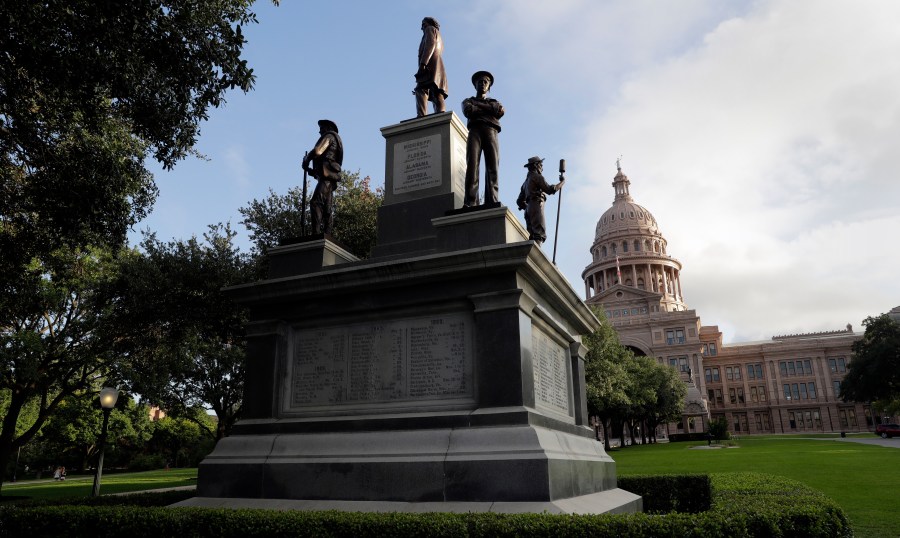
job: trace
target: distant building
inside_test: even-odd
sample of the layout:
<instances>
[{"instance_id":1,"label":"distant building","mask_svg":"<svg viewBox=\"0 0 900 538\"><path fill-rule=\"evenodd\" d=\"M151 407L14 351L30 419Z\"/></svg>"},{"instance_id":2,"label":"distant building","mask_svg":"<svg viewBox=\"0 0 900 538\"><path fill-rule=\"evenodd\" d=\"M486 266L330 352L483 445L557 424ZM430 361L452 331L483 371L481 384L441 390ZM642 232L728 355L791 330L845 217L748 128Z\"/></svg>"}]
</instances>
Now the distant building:
<instances>
[{"instance_id":1,"label":"distant building","mask_svg":"<svg viewBox=\"0 0 900 538\"><path fill-rule=\"evenodd\" d=\"M151 422L158 421L166 417L166 413L157 406L151 406L149 409L149 417Z\"/></svg>"},{"instance_id":2,"label":"distant building","mask_svg":"<svg viewBox=\"0 0 900 538\"><path fill-rule=\"evenodd\" d=\"M851 346L862 334L853 332L850 325L841 330L817 333L777 336L767 341L724 345L717 325L704 326L697 312L688 308L682 293L681 278L682 264L667 253L667 243L651 213L632 199L629 178L619 169L612 183L615 193L613 204L599 219L591 252L592 260L582 273L587 303L601 306L622 342L637 354L655 357L679 370L688 388L684 413L680 423L660 427L659 433L705 432L709 419L724 417L735 434L859 431L872 431L876 422L868 403L843 403L837 396L851 356Z\"/></svg>"}]
</instances>

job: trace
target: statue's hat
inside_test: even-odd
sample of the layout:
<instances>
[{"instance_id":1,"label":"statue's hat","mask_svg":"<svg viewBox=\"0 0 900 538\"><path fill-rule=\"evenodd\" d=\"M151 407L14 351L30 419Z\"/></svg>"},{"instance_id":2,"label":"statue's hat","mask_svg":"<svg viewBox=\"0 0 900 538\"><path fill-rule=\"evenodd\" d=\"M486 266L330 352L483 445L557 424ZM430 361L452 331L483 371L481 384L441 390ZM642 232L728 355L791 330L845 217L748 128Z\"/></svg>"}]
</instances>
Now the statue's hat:
<instances>
[{"instance_id":1,"label":"statue's hat","mask_svg":"<svg viewBox=\"0 0 900 538\"><path fill-rule=\"evenodd\" d=\"M545 159L543 159L537 156L533 156L528 159L528 161L524 167L528 167L534 164L538 163L542 163Z\"/></svg>"},{"instance_id":2,"label":"statue's hat","mask_svg":"<svg viewBox=\"0 0 900 538\"><path fill-rule=\"evenodd\" d=\"M319 127L323 129L327 132L330 131L338 133L338 127L332 120L323 119L318 121Z\"/></svg>"},{"instance_id":3,"label":"statue's hat","mask_svg":"<svg viewBox=\"0 0 900 538\"><path fill-rule=\"evenodd\" d=\"M472 75L472 84L475 85L477 80L482 77L487 77L490 82L490 86L492 87L494 83L494 78L491 73L487 71L482 70L478 71Z\"/></svg>"}]
</instances>

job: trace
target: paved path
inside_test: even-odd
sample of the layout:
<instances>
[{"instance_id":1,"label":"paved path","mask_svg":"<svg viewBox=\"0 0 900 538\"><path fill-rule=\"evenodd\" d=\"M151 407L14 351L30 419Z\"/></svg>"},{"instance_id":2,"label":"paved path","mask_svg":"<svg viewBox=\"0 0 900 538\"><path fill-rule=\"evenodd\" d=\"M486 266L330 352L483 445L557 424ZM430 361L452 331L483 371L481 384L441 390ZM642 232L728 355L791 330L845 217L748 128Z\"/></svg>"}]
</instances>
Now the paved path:
<instances>
[{"instance_id":1,"label":"paved path","mask_svg":"<svg viewBox=\"0 0 900 538\"><path fill-rule=\"evenodd\" d=\"M875 437L873 433L872 438L860 437L834 438L833 441L842 442L847 442L895 448L900 448L900 437L885 439L879 437Z\"/></svg>"}]
</instances>

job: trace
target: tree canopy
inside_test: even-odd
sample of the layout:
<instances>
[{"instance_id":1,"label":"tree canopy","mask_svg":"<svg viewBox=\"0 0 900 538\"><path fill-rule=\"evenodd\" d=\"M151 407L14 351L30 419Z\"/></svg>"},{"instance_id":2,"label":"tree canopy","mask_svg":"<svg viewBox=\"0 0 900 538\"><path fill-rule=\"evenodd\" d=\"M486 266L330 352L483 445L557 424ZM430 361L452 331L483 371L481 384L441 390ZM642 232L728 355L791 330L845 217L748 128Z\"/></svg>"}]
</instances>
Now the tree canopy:
<instances>
[{"instance_id":1,"label":"tree canopy","mask_svg":"<svg viewBox=\"0 0 900 538\"><path fill-rule=\"evenodd\" d=\"M115 245L123 243L127 229L148 213L158 191L143 161L150 154L168 169L192 151L210 107L220 106L228 89L250 90L254 76L241 54L244 41L242 26L256 21L248 0L185 2L166 0L138 0L122 2L16 0L0 7L0 160L0 248L3 252L3 279L19 276L31 259L62 246ZM6 282L5 294L14 282Z\"/></svg>"},{"instance_id":2,"label":"tree canopy","mask_svg":"<svg viewBox=\"0 0 900 538\"><path fill-rule=\"evenodd\" d=\"M163 243L152 234L146 235L141 245L143 253L136 252L123 261L117 279L116 295L118 299L112 316L120 330L114 347L124 359L119 375L128 381L134 391L172 415L194 417L192 410L199 406L212 408L218 418L218 427L208 432L215 440L225 436L240 415L244 372L244 311L227 298L221 288L254 280L257 276L251 257L240 252L233 242L236 233L226 225L214 225L199 241L196 237ZM208 428L208 422L203 421L200 428Z\"/></svg>"},{"instance_id":3,"label":"tree canopy","mask_svg":"<svg viewBox=\"0 0 900 538\"><path fill-rule=\"evenodd\" d=\"M616 435L624 436L623 424L631 424L630 432L633 437L636 425L645 424L644 432L651 434L657 425L680 418L687 388L675 370L650 357L635 357L632 351L621 344L613 327L608 323L602 310L594 307L594 312L601 321L601 326L594 332L583 337L583 342L588 348L585 367L586 391L589 415L598 417L603 427L606 450L610 449L609 440L614 425L620 426Z\"/></svg>"},{"instance_id":4,"label":"tree canopy","mask_svg":"<svg viewBox=\"0 0 900 538\"><path fill-rule=\"evenodd\" d=\"M114 272L114 261L108 251L96 249L74 252L62 249L55 251L49 264L34 260L30 267L39 277L26 292L14 297L18 300L9 310L0 309L0 389L9 389L0 436L0 469L4 469L10 453L30 440L66 398L93 388L114 360L112 328L107 324L112 298L102 291Z\"/></svg>"},{"instance_id":5,"label":"tree canopy","mask_svg":"<svg viewBox=\"0 0 900 538\"><path fill-rule=\"evenodd\" d=\"M848 402L872 401L878 409L890 415L900 414L900 323L891 319L886 313L876 317L869 317L862 322L866 329L862 338L854 343L852 347L853 356L848 368L848 372L842 381L840 395L841 399Z\"/></svg>"},{"instance_id":6,"label":"tree canopy","mask_svg":"<svg viewBox=\"0 0 900 538\"><path fill-rule=\"evenodd\" d=\"M360 172L349 173L342 170L335 197L334 238L359 258L368 258L375 244L377 211L384 200L382 188L371 189L369 176L360 179ZM277 246L282 240L302 236L302 186L292 187L286 194L278 194L270 189L269 196L261 200L253 200L239 210L243 217L242 222L249 231L255 254L261 257L269 248ZM307 210L307 230L311 229L309 214ZM309 208L310 188L305 207Z\"/></svg>"}]
</instances>

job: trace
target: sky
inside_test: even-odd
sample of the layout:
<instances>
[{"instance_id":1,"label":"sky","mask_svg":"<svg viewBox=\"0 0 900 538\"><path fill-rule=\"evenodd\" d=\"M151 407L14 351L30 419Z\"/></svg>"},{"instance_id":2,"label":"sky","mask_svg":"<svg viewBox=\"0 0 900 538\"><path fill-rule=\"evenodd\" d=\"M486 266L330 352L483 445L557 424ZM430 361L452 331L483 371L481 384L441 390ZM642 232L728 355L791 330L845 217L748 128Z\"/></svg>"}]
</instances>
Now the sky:
<instances>
[{"instance_id":1,"label":"sky","mask_svg":"<svg viewBox=\"0 0 900 538\"><path fill-rule=\"evenodd\" d=\"M860 332L862 320L900 305L900 30L900 2L869 0L652 1L634 0L464 0L431 5L410 1L266 2L254 5L259 23L246 28L245 56L258 78L251 93L229 92L225 106L211 111L196 148L206 159L188 158L169 172L153 167L160 194L152 214L138 225L130 239L136 244L142 230L153 230L162 240L201 236L209 224L231 222L244 252L251 247L238 209L273 192L281 194L302 183L301 158L318 138L317 119L329 118L338 124L345 148L344 169L371 177L374 186L384 186L385 145L379 129L415 116L413 90L422 17L431 16L440 22L449 84L447 107L463 119L461 100L475 94L469 78L476 70L489 70L496 78L490 94L505 107L500 136L500 200L522 219L514 204L529 156L568 161L557 243L557 266L583 298L582 272L588 264L597 220L612 203L617 157L630 180L633 200L653 213L668 244L667 253L682 262L682 289L687 305L698 312L704 325L718 325L727 343L770 339L773 335L843 329L849 323ZM547 203L547 229L554 230L557 203ZM552 253L553 236L542 247Z\"/></svg>"}]
</instances>

